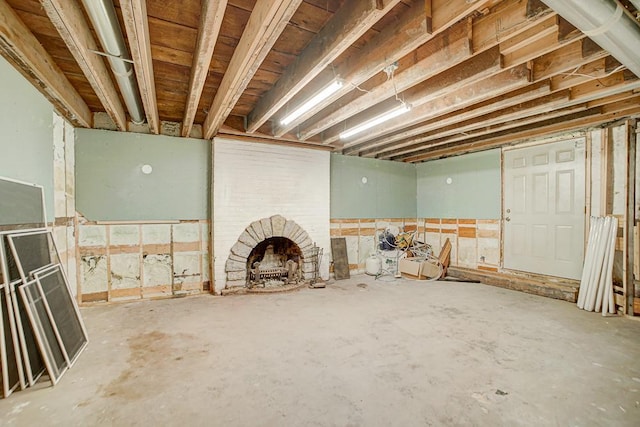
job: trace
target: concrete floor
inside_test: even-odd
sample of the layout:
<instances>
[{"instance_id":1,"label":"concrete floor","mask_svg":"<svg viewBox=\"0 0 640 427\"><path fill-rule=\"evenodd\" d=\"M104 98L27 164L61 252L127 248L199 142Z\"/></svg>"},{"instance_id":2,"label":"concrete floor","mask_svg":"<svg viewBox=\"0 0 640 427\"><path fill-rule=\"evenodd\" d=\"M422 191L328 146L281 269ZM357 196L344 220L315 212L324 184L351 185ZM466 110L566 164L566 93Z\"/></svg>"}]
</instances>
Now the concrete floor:
<instances>
[{"instance_id":1,"label":"concrete floor","mask_svg":"<svg viewBox=\"0 0 640 427\"><path fill-rule=\"evenodd\" d=\"M90 335L91 344L57 386L19 392L0 402L0 425L42 425L311 426L537 425L640 425L640 322L625 318L608 318L578 310L573 304L477 284L373 281L369 276L358 276L320 289L280 294L219 297L206 296L89 307L82 310Z\"/></svg>"}]
</instances>

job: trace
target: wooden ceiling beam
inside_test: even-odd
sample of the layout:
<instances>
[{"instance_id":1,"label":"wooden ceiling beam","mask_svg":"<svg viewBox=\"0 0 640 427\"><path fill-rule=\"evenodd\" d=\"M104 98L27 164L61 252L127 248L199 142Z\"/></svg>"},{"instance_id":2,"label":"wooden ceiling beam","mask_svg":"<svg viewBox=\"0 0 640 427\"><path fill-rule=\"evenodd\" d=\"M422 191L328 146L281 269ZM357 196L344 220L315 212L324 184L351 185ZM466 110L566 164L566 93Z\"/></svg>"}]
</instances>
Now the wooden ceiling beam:
<instances>
[{"instance_id":1,"label":"wooden ceiling beam","mask_svg":"<svg viewBox=\"0 0 640 427\"><path fill-rule=\"evenodd\" d=\"M571 99L577 102L586 102L595 100L604 97L617 94L628 90L632 90L640 88L640 79L632 73L625 69L601 78L591 80L580 84L571 88Z\"/></svg>"},{"instance_id":2,"label":"wooden ceiling beam","mask_svg":"<svg viewBox=\"0 0 640 427\"><path fill-rule=\"evenodd\" d=\"M558 16L552 13L547 13L539 20L534 22L536 24L525 29L520 33L505 37L503 41L499 42L501 54L507 55L520 50L529 45L537 43L544 39L551 34L557 34L559 30L558 21ZM522 19L530 20L525 13ZM490 42L486 43L491 47Z\"/></svg>"},{"instance_id":3,"label":"wooden ceiling beam","mask_svg":"<svg viewBox=\"0 0 640 427\"><path fill-rule=\"evenodd\" d=\"M386 27L368 43L366 47L347 61L336 70L337 75L348 83L331 96L286 126L281 125L275 128L274 135L281 136L311 117L373 76L382 71L384 67L398 60L413 51L433 37L466 16L487 4L490 0L479 0L468 2L461 2L445 0L431 0L431 8L426 8L423 0L414 0L411 5L398 19L394 24ZM329 79L317 79L309 86L309 93L316 93L328 85L333 77ZM426 18L426 14L430 9L432 13L432 31L429 31L429 22ZM304 100L296 99L292 104L297 105Z\"/></svg>"},{"instance_id":4,"label":"wooden ceiling beam","mask_svg":"<svg viewBox=\"0 0 640 427\"><path fill-rule=\"evenodd\" d=\"M101 51L92 34L89 24L85 18L82 7L76 0L39 0L49 18L58 31L61 37L69 49L108 114L114 122L117 129L127 131L126 115L117 90L111 79L109 72L102 57L92 51Z\"/></svg>"},{"instance_id":5,"label":"wooden ceiling beam","mask_svg":"<svg viewBox=\"0 0 640 427\"><path fill-rule=\"evenodd\" d=\"M441 73L401 93L399 98L411 105L413 116L420 106L433 101L455 91L497 74L502 71L501 55L497 46L492 49L485 51L465 61L450 69L445 73ZM322 139L324 144L331 144L340 140L340 135L344 130L346 125L353 126L366 121L399 106L399 101L392 93L390 99L388 94L388 99L367 110L353 116L341 126L335 126L322 134ZM354 140L344 147L357 143L358 139ZM364 135L358 138L365 138L368 136Z\"/></svg>"},{"instance_id":6,"label":"wooden ceiling beam","mask_svg":"<svg viewBox=\"0 0 640 427\"><path fill-rule=\"evenodd\" d=\"M520 128L501 131L490 137L482 136L472 139L464 143L456 143L418 155L404 159L403 161L414 163L476 151L500 147L506 144L513 145L530 138L579 129L609 122L625 117L640 114L639 100L632 99L605 106L592 108L581 112L551 119L544 122L536 123L520 127Z\"/></svg>"},{"instance_id":7,"label":"wooden ceiling beam","mask_svg":"<svg viewBox=\"0 0 640 427\"><path fill-rule=\"evenodd\" d=\"M481 137L531 124L542 122L559 117L566 117L567 115L578 114L587 110L586 104L583 104L570 107L555 109L521 117L519 119L495 124L490 126L482 127L470 132L423 144L422 149L429 147L428 149L434 149L439 146L450 144L469 139L471 137ZM413 156L422 151L414 149L405 152L390 156L378 157L395 161L401 161L405 158Z\"/></svg>"},{"instance_id":8,"label":"wooden ceiling beam","mask_svg":"<svg viewBox=\"0 0 640 427\"><path fill-rule=\"evenodd\" d=\"M583 48L584 40L575 40L575 34L573 39L565 38L558 42L563 44L553 52L548 52L547 48L543 46L538 47L541 51L539 56L534 50L527 49L528 54L521 60L526 61L531 57L535 57L530 66L533 70L537 70L538 74L532 73L539 78L543 76L550 77L572 71L581 65L597 59L606 57L607 53L599 48ZM434 130L445 125L431 119L429 122L409 129L403 129L391 135L373 140L368 143L363 142L352 147L345 145L345 153L351 153L365 149L367 153L372 153L374 148L383 148L388 149L394 146L393 142L403 140L409 137L414 137ZM466 118L477 117L479 112L485 113L492 112L479 109L474 112L470 112L471 116ZM546 21L550 18L545 18L536 26L547 26ZM562 55L567 55L567 59L562 62ZM519 34L527 34L527 30ZM500 45L501 50L504 45Z\"/></svg>"},{"instance_id":9,"label":"wooden ceiling beam","mask_svg":"<svg viewBox=\"0 0 640 427\"><path fill-rule=\"evenodd\" d=\"M354 138L343 144L344 149L356 145L370 139L370 135L386 135L431 118L469 106L483 99L489 98L529 85L529 73L526 63L490 76L452 91L447 91L442 95L412 109L410 114L406 114L387 121L368 130L365 135Z\"/></svg>"},{"instance_id":10,"label":"wooden ceiling beam","mask_svg":"<svg viewBox=\"0 0 640 427\"><path fill-rule=\"evenodd\" d=\"M571 88L566 88L546 97L542 100L536 100L498 111L495 115L484 115L471 120L457 122L456 126L443 127L429 133L420 135L416 138L386 145L382 147L368 149L363 153L370 154L375 153L377 158L390 158L394 160L399 160L396 156L424 148L424 144L431 141L430 145L434 145L433 141L442 141L437 145L468 138L469 135L454 137L446 137L450 135L463 133L468 134L475 129L491 130L492 127L502 126L506 128L511 124L523 119L540 113L539 108L541 106L548 110L588 109L610 103L628 99L628 93L632 90L640 87L640 81L634 78L623 82L615 80L608 86L604 95L600 94L597 99L602 102L589 101L593 98L593 94L587 90L592 86L584 83ZM575 92L579 92L582 96L574 96ZM541 113L539 116L541 120L545 118ZM620 92L626 95L619 96Z\"/></svg>"},{"instance_id":11,"label":"wooden ceiling beam","mask_svg":"<svg viewBox=\"0 0 640 427\"><path fill-rule=\"evenodd\" d=\"M473 56L473 51L468 36L468 22L462 21L439 34L400 61L399 70L392 80L388 79L368 92L357 92L359 96L355 99L338 104L341 100L332 105L331 112L317 120L310 121L310 125L303 124L298 136L301 140L305 140L333 126L354 115L367 109L388 98L396 91L402 92Z\"/></svg>"},{"instance_id":12,"label":"wooden ceiling beam","mask_svg":"<svg viewBox=\"0 0 640 427\"><path fill-rule=\"evenodd\" d=\"M41 45L33 34L11 7L5 0L0 0L0 53L52 103L58 112L75 125L90 128L92 124L92 115L88 106L46 50Z\"/></svg>"},{"instance_id":13,"label":"wooden ceiling beam","mask_svg":"<svg viewBox=\"0 0 640 427\"><path fill-rule=\"evenodd\" d=\"M276 2L269 0L259 0L254 7L240 40L233 54L226 72L219 86L204 123L203 130L206 139L211 139L217 132L231 111L258 69L260 65L275 43L300 4L303 0L284 0Z\"/></svg>"},{"instance_id":14,"label":"wooden ceiling beam","mask_svg":"<svg viewBox=\"0 0 640 427\"><path fill-rule=\"evenodd\" d=\"M342 7L316 35L309 43L307 48L302 53L283 73L274 86L262 96L248 117L247 133L253 133L288 102L305 86L349 47L356 41L382 17L398 4L401 0L354 0L349 2L348 7Z\"/></svg>"},{"instance_id":15,"label":"wooden ceiling beam","mask_svg":"<svg viewBox=\"0 0 640 427\"><path fill-rule=\"evenodd\" d=\"M474 26L472 36L472 44L475 52L480 52L511 39L531 29L532 25L541 20L551 19L556 16L556 13L539 0L505 0L492 7L490 11L483 16L474 19ZM517 47L517 42L521 38L516 38L514 43Z\"/></svg>"},{"instance_id":16,"label":"wooden ceiling beam","mask_svg":"<svg viewBox=\"0 0 640 427\"><path fill-rule=\"evenodd\" d=\"M464 60L499 45L501 52L520 46L525 35L535 37L557 30L557 16L548 9L531 13L526 2L507 1L508 7L495 7L480 19L471 19L459 22L433 38L400 61L399 70L392 81L386 81L372 89L367 93L360 94L356 99L350 99L338 105L333 104L330 112L319 119L314 118L300 126L299 139L304 140L317 134L378 103L392 95L396 91L401 92L425 80L442 71L454 66ZM505 35L488 39L479 52L471 46L473 38L486 37L486 33L492 29L485 25L489 16L512 29ZM474 32L484 32L481 36L474 37ZM513 37L518 42L509 44ZM326 143L334 142L327 139Z\"/></svg>"},{"instance_id":17,"label":"wooden ceiling beam","mask_svg":"<svg viewBox=\"0 0 640 427\"><path fill-rule=\"evenodd\" d=\"M201 6L202 10L198 32L198 37L195 51L193 55L188 93L183 120L182 137L188 137L191 131L209 70L214 50L222 23L227 4L227 0L203 0Z\"/></svg>"},{"instance_id":18,"label":"wooden ceiling beam","mask_svg":"<svg viewBox=\"0 0 640 427\"><path fill-rule=\"evenodd\" d=\"M375 149L388 149L393 146L396 141L402 141L408 138L423 134L442 127L455 124L462 121L479 117L485 114L495 112L531 101L540 97L546 96L551 93L550 84L548 81L542 81L492 98L481 101L465 108L437 116L413 126L403 129L399 132L356 145L343 150L343 154L350 154L366 150L370 152Z\"/></svg>"},{"instance_id":19,"label":"wooden ceiling beam","mask_svg":"<svg viewBox=\"0 0 640 427\"><path fill-rule=\"evenodd\" d=\"M603 50L588 39L584 38L573 41L560 47L552 52L543 55L535 59L532 67L533 81L540 81L578 68L595 60L608 56L607 52Z\"/></svg>"},{"instance_id":20,"label":"wooden ceiling beam","mask_svg":"<svg viewBox=\"0 0 640 427\"><path fill-rule=\"evenodd\" d=\"M146 0L120 0L120 6L122 11L125 28L134 64L139 89L150 131L155 134L159 134L160 128L153 67L149 35L149 31L146 4Z\"/></svg>"},{"instance_id":21,"label":"wooden ceiling beam","mask_svg":"<svg viewBox=\"0 0 640 427\"><path fill-rule=\"evenodd\" d=\"M570 92L566 90L539 98L470 119L464 120L406 140L388 146L369 149L359 152L364 156L376 155L375 157L384 159L407 153L420 148L426 143L469 132L481 128L519 119L523 117L542 113L561 106L569 100ZM583 108L587 108L585 103Z\"/></svg>"}]
</instances>

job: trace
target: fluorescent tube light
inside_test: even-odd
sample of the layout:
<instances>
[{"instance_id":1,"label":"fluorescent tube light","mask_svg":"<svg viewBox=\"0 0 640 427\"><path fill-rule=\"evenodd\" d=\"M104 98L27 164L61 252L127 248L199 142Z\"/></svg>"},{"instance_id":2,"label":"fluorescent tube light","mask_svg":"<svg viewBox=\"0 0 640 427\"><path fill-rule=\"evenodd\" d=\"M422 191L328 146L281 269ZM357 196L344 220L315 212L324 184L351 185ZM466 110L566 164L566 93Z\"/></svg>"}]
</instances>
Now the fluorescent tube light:
<instances>
[{"instance_id":1,"label":"fluorescent tube light","mask_svg":"<svg viewBox=\"0 0 640 427\"><path fill-rule=\"evenodd\" d=\"M281 120L281 125L285 126L291 123L318 104L336 92L343 86L343 81L336 79L329 85L323 89Z\"/></svg>"},{"instance_id":2,"label":"fluorescent tube light","mask_svg":"<svg viewBox=\"0 0 640 427\"><path fill-rule=\"evenodd\" d=\"M346 139L370 128L377 125L396 117L409 111L411 108L409 104L404 103L401 106L391 110L372 119L350 129L339 134L340 139Z\"/></svg>"}]
</instances>

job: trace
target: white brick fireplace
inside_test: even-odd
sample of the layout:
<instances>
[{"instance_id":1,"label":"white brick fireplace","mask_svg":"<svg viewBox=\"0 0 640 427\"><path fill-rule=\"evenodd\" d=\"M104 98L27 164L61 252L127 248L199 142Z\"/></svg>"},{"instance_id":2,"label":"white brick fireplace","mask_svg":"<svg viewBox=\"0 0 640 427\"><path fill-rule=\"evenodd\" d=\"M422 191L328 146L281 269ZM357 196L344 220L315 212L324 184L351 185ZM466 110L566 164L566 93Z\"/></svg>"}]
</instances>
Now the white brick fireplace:
<instances>
[{"instance_id":1,"label":"white brick fireplace","mask_svg":"<svg viewBox=\"0 0 640 427\"><path fill-rule=\"evenodd\" d=\"M240 285L240 280L227 280L225 265L228 261L233 247L252 223L277 216L296 224L305 232L311 240L325 251L320 267L322 277L328 279L328 254L330 250L330 154L326 151L240 141L224 138L215 138L213 145L213 246L215 289L217 294L228 285Z\"/></svg>"}]
</instances>

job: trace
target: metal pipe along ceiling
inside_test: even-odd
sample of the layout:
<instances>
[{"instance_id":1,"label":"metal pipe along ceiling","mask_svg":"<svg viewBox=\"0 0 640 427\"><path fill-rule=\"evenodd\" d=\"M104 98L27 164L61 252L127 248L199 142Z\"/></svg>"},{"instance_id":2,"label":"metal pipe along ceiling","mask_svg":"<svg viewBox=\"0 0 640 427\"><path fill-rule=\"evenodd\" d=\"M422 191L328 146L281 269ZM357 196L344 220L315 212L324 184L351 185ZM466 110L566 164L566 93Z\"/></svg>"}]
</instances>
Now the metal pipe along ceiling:
<instances>
[{"instance_id":1,"label":"metal pipe along ceiling","mask_svg":"<svg viewBox=\"0 0 640 427\"><path fill-rule=\"evenodd\" d=\"M132 63L127 61L130 57L123 36L112 0L83 0L84 7L88 14L110 64L126 106L132 121L137 124L143 123L145 118L138 87Z\"/></svg>"},{"instance_id":2,"label":"metal pipe along ceiling","mask_svg":"<svg viewBox=\"0 0 640 427\"><path fill-rule=\"evenodd\" d=\"M612 0L541 0L599 45L603 49L607 51L622 64L640 78L640 54L637 49L640 44L640 28L627 14L623 13L622 7L619 3Z\"/></svg>"}]
</instances>

